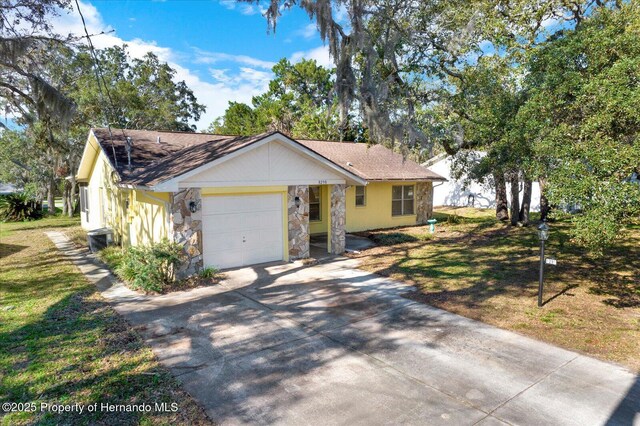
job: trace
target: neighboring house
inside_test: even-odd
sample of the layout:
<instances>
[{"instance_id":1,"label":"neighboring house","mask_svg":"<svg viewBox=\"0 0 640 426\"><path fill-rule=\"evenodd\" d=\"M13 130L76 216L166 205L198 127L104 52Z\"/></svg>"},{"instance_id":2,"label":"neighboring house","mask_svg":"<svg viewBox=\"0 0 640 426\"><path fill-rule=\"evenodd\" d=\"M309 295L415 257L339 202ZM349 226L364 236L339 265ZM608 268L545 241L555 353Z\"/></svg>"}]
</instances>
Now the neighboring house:
<instances>
[{"instance_id":1,"label":"neighboring house","mask_svg":"<svg viewBox=\"0 0 640 426\"><path fill-rule=\"evenodd\" d=\"M449 206L462 207L471 206L479 208L495 208L495 188L490 184L481 184L477 182L469 180L466 175L462 175L459 179L455 179L452 175L453 158L447 154L439 154L421 165L447 179L443 183L434 185L433 206ZM533 182L531 201L531 211L539 211L540 203L540 188L538 182ZM475 151L469 154L478 161L487 154L480 151ZM511 201L510 184L507 183L507 198L510 206ZM520 201L522 201L522 195L523 183L520 182L519 193L520 191Z\"/></svg>"},{"instance_id":2,"label":"neighboring house","mask_svg":"<svg viewBox=\"0 0 640 426\"><path fill-rule=\"evenodd\" d=\"M328 251L341 254L345 248L345 232L423 224L432 215L432 183L442 177L381 146L368 147L364 144L295 140L277 132L247 137L171 132L91 129L77 174L80 183L82 226L86 231L105 227L112 229L115 240L124 245L148 244L166 238L183 245L187 260L179 271L179 277L192 274L204 266L227 268L264 262L309 257L309 234L326 234Z\"/></svg>"}]
</instances>

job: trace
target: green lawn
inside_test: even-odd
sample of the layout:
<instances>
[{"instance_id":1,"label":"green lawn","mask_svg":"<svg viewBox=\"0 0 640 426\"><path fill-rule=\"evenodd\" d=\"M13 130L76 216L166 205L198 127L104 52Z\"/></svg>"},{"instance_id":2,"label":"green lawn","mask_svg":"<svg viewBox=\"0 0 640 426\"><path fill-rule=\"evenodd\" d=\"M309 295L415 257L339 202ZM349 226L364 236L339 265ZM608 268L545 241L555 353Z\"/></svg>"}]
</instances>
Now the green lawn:
<instances>
[{"instance_id":1,"label":"green lawn","mask_svg":"<svg viewBox=\"0 0 640 426\"><path fill-rule=\"evenodd\" d=\"M178 411L141 413L106 412L56 414L44 412L0 413L0 420L2 424L207 424L207 418L189 395L182 391L171 375L158 364L151 351L121 317L116 314L70 262L61 255L43 232L52 229L73 230L78 228L78 218L48 218L39 221L8 224L0 223L0 402L35 403L38 408L41 403L82 404L100 403L133 404L177 403Z\"/></svg>"},{"instance_id":2,"label":"green lawn","mask_svg":"<svg viewBox=\"0 0 640 426\"><path fill-rule=\"evenodd\" d=\"M359 254L364 269L413 284L421 290L416 299L444 309L604 359L621 363L640 372L640 226L630 227L616 247L601 258L589 254L570 243L570 222L564 219L550 224L551 236L547 246L547 256L558 259L558 266L547 266L543 308L537 308L537 295L539 263L539 243L535 227L514 227L495 221L492 210L443 208L435 210L438 221L435 234L430 234L426 226L371 232L370 236L382 245Z\"/></svg>"}]
</instances>

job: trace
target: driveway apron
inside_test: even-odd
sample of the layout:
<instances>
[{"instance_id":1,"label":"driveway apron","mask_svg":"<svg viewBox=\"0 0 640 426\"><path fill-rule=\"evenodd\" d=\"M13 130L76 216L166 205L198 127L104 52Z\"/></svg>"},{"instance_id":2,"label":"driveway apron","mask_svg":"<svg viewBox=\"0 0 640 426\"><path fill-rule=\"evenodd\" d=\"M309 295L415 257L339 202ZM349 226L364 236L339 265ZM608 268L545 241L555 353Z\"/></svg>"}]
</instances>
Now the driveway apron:
<instances>
[{"instance_id":1,"label":"driveway apron","mask_svg":"<svg viewBox=\"0 0 640 426\"><path fill-rule=\"evenodd\" d=\"M226 272L226 280L214 286L153 297L130 291L112 277L86 252L75 249L59 232L48 235L100 289L116 310L137 328L163 364L181 381L184 387L204 407L211 419L220 424L453 424L460 425L487 424L640 425L640 379L626 369L406 299L412 287L356 269L357 261L341 258L308 267L300 263L260 265Z\"/></svg>"}]
</instances>

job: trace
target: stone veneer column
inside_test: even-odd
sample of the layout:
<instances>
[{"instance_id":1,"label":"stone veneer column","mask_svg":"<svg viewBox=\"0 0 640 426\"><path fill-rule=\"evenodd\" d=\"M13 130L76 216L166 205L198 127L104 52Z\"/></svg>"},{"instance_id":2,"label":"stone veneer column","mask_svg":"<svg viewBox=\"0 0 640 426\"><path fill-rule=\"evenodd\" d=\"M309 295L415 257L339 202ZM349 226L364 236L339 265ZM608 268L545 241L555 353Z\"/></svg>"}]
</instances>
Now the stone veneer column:
<instances>
[{"instance_id":1,"label":"stone veneer column","mask_svg":"<svg viewBox=\"0 0 640 426\"><path fill-rule=\"evenodd\" d=\"M176 276L179 280L194 274L203 268L202 246L202 210L200 189L187 189L172 194L171 199L171 233L173 241L183 246L184 262L179 266ZM196 203L197 209L196 213L191 212L189 206L192 201Z\"/></svg>"},{"instance_id":2,"label":"stone veneer column","mask_svg":"<svg viewBox=\"0 0 640 426\"><path fill-rule=\"evenodd\" d=\"M289 186L287 195L288 225L289 257L291 260L295 259L308 258L310 249L309 244L310 239L309 228L309 187L306 185ZM295 201L296 196L300 198L300 206L296 208Z\"/></svg>"},{"instance_id":3,"label":"stone veneer column","mask_svg":"<svg viewBox=\"0 0 640 426\"><path fill-rule=\"evenodd\" d=\"M416 185L416 207L417 223L422 224L426 224L428 219L432 218L433 210L433 182L418 182Z\"/></svg>"},{"instance_id":4,"label":"stone veneer column","mask_svg":"<svg viewBox=\"0 0 640 426\"><path fill-rule=\"evenodd\" d=\"M342 254L345 250L346 237L345 233L346 217L346 188L344 184L331 185L330 203L331 223L331 243L330 254Z\"/></svg>"}]
</instances>

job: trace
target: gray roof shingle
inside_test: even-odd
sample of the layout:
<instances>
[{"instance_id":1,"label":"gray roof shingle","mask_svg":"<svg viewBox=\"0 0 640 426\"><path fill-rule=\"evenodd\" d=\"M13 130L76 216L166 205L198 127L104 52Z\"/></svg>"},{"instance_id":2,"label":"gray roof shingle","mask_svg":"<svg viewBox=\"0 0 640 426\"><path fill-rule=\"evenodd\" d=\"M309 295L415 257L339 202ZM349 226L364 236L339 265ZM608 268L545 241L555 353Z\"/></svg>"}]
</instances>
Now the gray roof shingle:
<instances>
[{"instance_id":1,"label":"gray roof shingle","mask_svg":"<svg viewBox=\"0 0 640 426\"><path fill-rule=\"evenodd\" d=\"M105 128L96 128L92 130L107 157L120 176L120 183L125 185L144 186L151 187L183 174L259 141L274 133L267 133L251 136L229 136L197 133L111 129L111 134ZM296 140L300 144L332 162L337 166L367 181L422 180L445 180L444 178L408 159L380 145L367 146L366 144L317 141L307 140ZM130 137L132 142L131 157L131 167L128 167L125 137Z\"/></svg>"},{"instance_id":2,"label":"gray roof shingle","mask_svg":"<svg viewBox=\"0 0 640 426\"><path fill-rule=\"evenodd\" d=\"M363 143L343 142L332 142L309 140L297 140L302 144L336 164L369 181L419 180L447 180L441 176L424 167L381 145L368 145Z\"/></svg>"}]
</instances>

